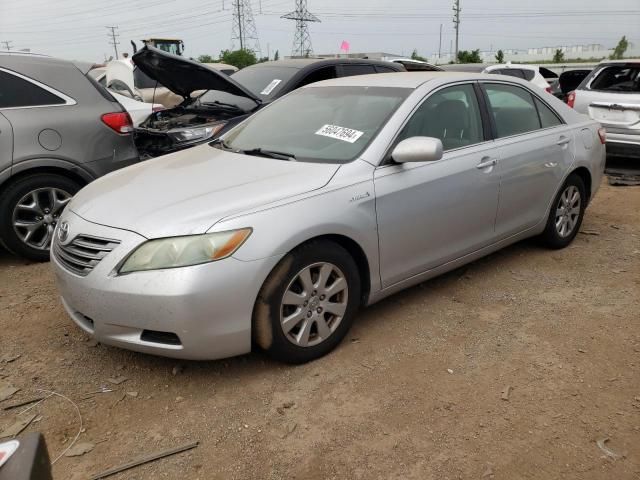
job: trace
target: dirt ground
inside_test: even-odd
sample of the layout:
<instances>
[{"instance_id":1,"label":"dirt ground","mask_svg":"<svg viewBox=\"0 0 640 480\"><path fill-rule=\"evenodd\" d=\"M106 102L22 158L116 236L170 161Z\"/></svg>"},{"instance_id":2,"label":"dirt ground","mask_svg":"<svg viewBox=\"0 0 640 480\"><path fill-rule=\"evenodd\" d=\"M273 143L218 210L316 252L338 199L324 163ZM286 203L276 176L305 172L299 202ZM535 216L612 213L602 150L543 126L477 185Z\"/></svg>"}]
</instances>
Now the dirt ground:
<instances>
[{"instance_id":1,"label":"dirt ground","mask_svg":"<svg viewBox=\"0 0 640 480\"><path fill-rule=\"evenodd\" d=\"M574 244L563 251L547 251L529 240L392 297L361 312L351 333L334 353L311 364L295 367L278 364L257 353L224 361L197 363L163 359L94 344L71 322L59 304L48 264L28 264L0 251L0 358L0 378L22 389L0 407L41 395L37 388L58 392L78 403L84 427L79 442L93 442L96 448L81 457L62 457L54 466L55 479L81 479L149 453L198 440L198 448L110 477L116 479L551 479L640 479L640 187L612 187L603 185ZM25 431L43 431L53 458L76 436L80 424L74 407L63 398L51 397L29 411L43 417ZM0 412L0 430L13 423L20 408ZM607 437L606 447L620 458L608 457L596 444ZM123 376L128 379L120 385L110 385L106 379ZM107 384L114 392L89 395Z\"/></svg>"}]
</instances>

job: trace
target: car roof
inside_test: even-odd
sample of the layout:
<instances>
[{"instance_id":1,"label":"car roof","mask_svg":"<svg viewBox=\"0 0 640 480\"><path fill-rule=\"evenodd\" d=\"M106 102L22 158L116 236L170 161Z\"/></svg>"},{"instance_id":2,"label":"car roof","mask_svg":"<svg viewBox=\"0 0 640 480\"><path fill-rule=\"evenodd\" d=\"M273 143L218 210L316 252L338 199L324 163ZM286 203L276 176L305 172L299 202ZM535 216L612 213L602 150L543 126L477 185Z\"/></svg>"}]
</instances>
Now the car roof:
<instances>
[{"instance_id":1,"label":"car roof","mask_svg":"<svg viewBox=\"0 0 640 480\"><path fill-rule=\"evenodd\" d=\"M400 72L403 67L396 63L386 61L369 59L337 58L301 58L299 59L286 59L259 63L251 66L251 68L273 67L276 66L291 68L302 69L312 65L314 66L346 64L384 65L399 70Z\"/></svg>"},{"instance_id":2,"label":"car roof","mask_svg":"<svg viewBox=\"0 0 640 480\"><path fill-rule=\"evenodd\" d=\"M327 86L355 86L388 87L416 89L425 83L431 81L438 81L442 83L449 81L459 81L470 80L468 81L494 79L502 82L507 81L529 85L529 82L523 81L519 81L519 79L498 75L456 72L426 72L401 72L378 74L351 76L327 80L309 85L312 87L317 86L329 87Z\"/></svg>"},{"instance_id":3,"label":"car roof","mask_svg":"<svg viewBox=\"0 0 640 480\"><path fill-rule=\"evenodd\" d=\"M538 70L539 68L538 66L527 64L505 63L507 64L491 64L486 66L486 69L505 68L516 68L532 70Z\"/></svg>"},{"instance_id":4,"label":"car roof","mask_svg":"<svg viewBox=\"0 0 640 480\"><path fill-rule=\"evenodd\" d=\"M605 59L600 61L600 64L619 64L636 63L640 63L640 58L632 58L628 59L624 59L616 60Z\"/></svg>"}]
</instances>

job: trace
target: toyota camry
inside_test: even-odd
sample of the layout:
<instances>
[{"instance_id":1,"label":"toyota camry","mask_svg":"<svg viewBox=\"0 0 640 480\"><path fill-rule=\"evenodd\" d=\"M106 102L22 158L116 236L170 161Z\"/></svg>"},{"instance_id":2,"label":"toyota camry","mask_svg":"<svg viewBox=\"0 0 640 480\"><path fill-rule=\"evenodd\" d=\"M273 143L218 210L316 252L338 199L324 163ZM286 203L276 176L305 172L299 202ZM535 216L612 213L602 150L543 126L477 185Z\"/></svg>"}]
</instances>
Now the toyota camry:
<instances>
[{"instance_id":1,"label":"toyota camry","mask_svg":"<svg viewBox=\"0 0 640 480\"><path fill-rule=\"evenodd\" d=\"M214 359L247 353L256 345L278 360L294 363L309 361L330 352L346 335L359 309L400 290L460 266L527 237L538 236L544 245L556 249L569 245L578 232L586 208L598 189L604 169L606 132L599 125L528 82L503 76L434 72L347 77L309 85L286 96L255 114L214 142L131 166L91 183L75 196L60 217L52 247L52 260L64 308L77 325L100 342L142 352L188 359Z\"/></svg>"}]
</instances>

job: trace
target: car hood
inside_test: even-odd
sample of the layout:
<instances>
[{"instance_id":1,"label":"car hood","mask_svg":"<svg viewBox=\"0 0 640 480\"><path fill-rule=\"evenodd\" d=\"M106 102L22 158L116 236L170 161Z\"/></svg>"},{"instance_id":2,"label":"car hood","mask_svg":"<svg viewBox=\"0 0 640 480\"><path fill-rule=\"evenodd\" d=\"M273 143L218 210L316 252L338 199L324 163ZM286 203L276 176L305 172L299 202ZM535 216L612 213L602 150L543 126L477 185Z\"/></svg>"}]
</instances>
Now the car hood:
<instances>
[{"instance_id":1,"label":"car hood","mask_svg":"<svg viewBox=\"0 0 640 480\"><path fill-rule=\"evenodd\" d=\"M150 46L145 46L132 56L132 61L137 67L152 79L157 81L170 90L186 99L190 98L191 94L199 90L216 90L226 92L234 95L246 97L260 103L260 99L249 90L225 74L202 64L171 54Z\"/></svg>"},{"instance_id":2,"label":"car hood","mask_svg":"<svg viewBox=\"0 0 640 480\"><path fill-rule=\"evenodd\" d=\"M149 238L154 238L205 233L209 228L223 218L317 189L325 186L340 167L335 164L306 163L250 156L222 151L206 144L186 150L149 160L112 173L93 182L79 192L73 199L68 208L85 220L99 224L135 232Z\"/></svg>"}]
</instances>

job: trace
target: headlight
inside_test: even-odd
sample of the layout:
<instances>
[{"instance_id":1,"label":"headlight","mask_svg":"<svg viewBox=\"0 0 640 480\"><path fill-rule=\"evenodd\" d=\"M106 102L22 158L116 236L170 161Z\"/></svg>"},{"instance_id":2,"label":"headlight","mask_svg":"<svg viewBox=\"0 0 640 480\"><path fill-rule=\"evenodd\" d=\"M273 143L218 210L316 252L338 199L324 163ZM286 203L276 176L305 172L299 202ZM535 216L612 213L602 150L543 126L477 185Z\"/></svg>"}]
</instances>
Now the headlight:
<instances>
[{"instance_id":1,"label":"headlight","mask_svg":"<svg viewBox=\"0 0 640 480\"><path fill-rule=\"evenodd\" d=\"M218 132L224 127L224 123L211 126L194 128L181 129L168 132L169 136L175 141L179 143L186 143L201 140L205 140L210 138Z\"/></svg>"},{"instance_id":2,"label":"headlight","mask_svg":"<svg viewBox=\"0 0 640 480\"><path fill-rule=\"evenodd\" d=\"M252 232L251 228L199 235L166 238L148 241L139 246L126 260L118 272L124 273L189 266L216 261L229 257L245 242Z\"/></svg>"}]
</instances>

